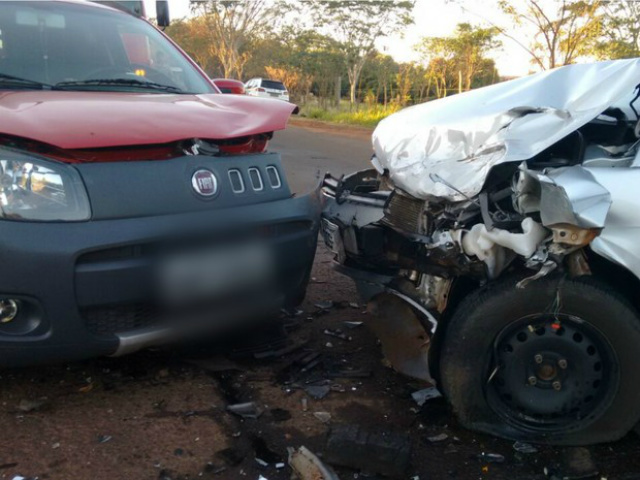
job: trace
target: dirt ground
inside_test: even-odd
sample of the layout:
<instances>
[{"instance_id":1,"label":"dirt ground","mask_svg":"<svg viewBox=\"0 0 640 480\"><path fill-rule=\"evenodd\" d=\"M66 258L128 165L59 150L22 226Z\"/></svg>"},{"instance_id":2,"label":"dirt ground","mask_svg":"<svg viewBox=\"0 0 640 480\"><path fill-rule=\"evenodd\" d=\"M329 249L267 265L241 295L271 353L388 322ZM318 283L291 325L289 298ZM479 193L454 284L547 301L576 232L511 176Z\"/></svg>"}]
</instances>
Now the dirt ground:
<instances>
[{"instance_id":1,"label":"dirt ground","mask_svg":"<svg viewBox=\"0 0 640 480\"><path fill-rule=\"evenodd\" d=\"M516 453L512 443L460 429L447 406L438 398L419 408L411 397L411 393L426 386L400 376L385 365L377 342L364 325L351 328L343 322L367 322L350 281L331 271L329 254L320 246L307 299L298 312L278 320L290 332L286 341L274 327L263 333L257 328L252 340L239 345L227 339L221 344L169 350L148 351L118 359L98 359L81 363L0 372L0 479L14 479L18 474L28 478L76 480L130 479L141 480L232 479L290 479L289 467L276 468L276 464L286 462L287 448L304 445L314 452L323 453L331 426L349 424L407 434L412 444L411 463L405 475L396 478L427 480L450 479L543 479L545 468L567 478L581 478L562 465L577 453L591 461L600 474L588 478L640 479L640 440L634 434L618 443L578 451L538 445L536 453ZM226 411L227 404L254 401L263 413L256 419L245 419ZM259 359L238 354L266 350L257 343L293 349L289 354ZM381 478L369 473L336 467L341 479ZM310 386L331 387L323 399L315 399L303 389ZM483 452L504 455L504 463L492 463L477 457ZM350 340L327 335L324 330L341 330ZM318 419L315 412L328 412L331 417L327 424ZM333 301L331 309L323 302ZM256 457L269 465L261 466Z\"/></svg>"}]
</instances>

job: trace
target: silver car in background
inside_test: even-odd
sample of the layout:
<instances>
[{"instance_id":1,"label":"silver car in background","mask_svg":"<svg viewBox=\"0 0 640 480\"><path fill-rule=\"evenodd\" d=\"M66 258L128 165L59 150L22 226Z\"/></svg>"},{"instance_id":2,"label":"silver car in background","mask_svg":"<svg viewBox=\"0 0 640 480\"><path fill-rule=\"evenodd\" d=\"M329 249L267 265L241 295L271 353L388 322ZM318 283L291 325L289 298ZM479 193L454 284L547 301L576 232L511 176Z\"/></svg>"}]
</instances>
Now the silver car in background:
<instances>
[{"instance_id":1,"label":"silver car in background","mask_svg":"<svg viewBox=\"0 0 640 480\"><path fill-rule=\"evenodd\" d=\"M268 98L274 98L288 102L290 98L289 93L285 85L280 81L261 78L254 78L245 83L246 93L252 96Z\"/></svg>"}]
</instances>

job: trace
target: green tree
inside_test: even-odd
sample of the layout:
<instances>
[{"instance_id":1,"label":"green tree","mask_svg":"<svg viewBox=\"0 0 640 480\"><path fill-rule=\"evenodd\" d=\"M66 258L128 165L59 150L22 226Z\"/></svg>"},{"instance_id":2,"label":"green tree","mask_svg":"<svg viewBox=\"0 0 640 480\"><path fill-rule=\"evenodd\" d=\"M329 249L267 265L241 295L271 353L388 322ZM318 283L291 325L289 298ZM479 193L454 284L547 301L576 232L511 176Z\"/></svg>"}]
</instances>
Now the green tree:
<instances>
[{"instance_id":1,"label":"green tree","mask_svg":"<svg viewBox=\"0 0 640 480\"><path fill-rule=\"evenodd\" d=\"M304 81L295 83L305 88L299 88L296 94L296 101L304 103L311 89L316 93L322 106L327 107L327 103L334 91L336 78L344 74L344 63L342 54L336 41L330 37L312 30L302 30L289 26L284 28L279 32L274 32L255 43L252 57L246 65L246 71L249 76L264 76L267 65L272 71L277 68L283 76L294 79L313 79L312 83Z\"/></svg>"},{"instance_id":2,"label":"green tree","mask_svg":"<svg viewBox=\"0 0 640 480\"><path fill-rule=\"evenodd\" d=\"M360 85L367 91L371 90L375 94L376 101L380 101L386 106L393 97L396 84L397 76L400 66L391 56L375 51L362 69Z\"/></svg>"},{"instance_id":3,"label":"green tree","mask_svg":"<svg viewBox=\"0 0 640 480\"><path fill-rule=\"evenodd\" d=\"M430 86L428 72L426 67L418 63L412 63L410 74L411 79L412 95L414 103L422 103L428 96Z\"/></svg>"},{"instance_id":4,"label":"green tree","mask_svg":"<svg viewBox=\"0 0 640 480\"><path fill-rule=\"evenodd\" d=\"M223 75L228 78L242 78L244 67L251 56L251 44L263 35L277 27L285 16L284 14L291 6L290 2L263 0L191 0L192 12L200 17L205 26L211 53L220 65Z\"/></svg>"},{"instance_id":5,"label":"green tree","mask_svg":"<svg viewBox=\"0 0 640 480\"><path fill-rule=\"evenodd\" d=\"M601 59L609 59L632 58L640 56L640 2L632 1L605 1L602 6L603 10L602 33L603 38L598 44L596 50L597 57Z\"/></svg>"},{"instance_id":6,"label":"green tree","mask_svg":"<svg viewBox=\"0 0 640 480\"><path fill-rule=\"evenodd\" d=\"M172 21L170 26L166 28L165 32L189 54L208 74L217 76L222 74L217 67L216 54L216 50L211 43L210 35L208 31L207 26L202 17L194 17L196 18L176 20Z\"/></svg>"},{"instance_id":7,"label":"green tree","mask_svg":"<svg viewBox=\"0 0 640 480\"><path fill-rule=\"evenodd\" d=\"M318 25L323 28L339 42L344 57L350 88L350 100L353 105L356 101L356 93L363 67L375 51L375 42L379 39L389 35L408 25L413 21L410 15L414 5L414 0L320 0L308 4Z\"/></svg>"},{"instance_id":8,"label":"green tree","mask_svg":"<svg viewBox=\"0 0 640 480\"><path fill-rule=\"evenodd\" d=\"M449 91L455 89L459 92L469 90L477 85L477 78L487 78L487 73L493 76L495 67L493 63L487 61L486 55L492 50L498 48L501 44L496 38L499 32L495 27L487 28L478 27L467 23L460 23L451 37L424 37L416 47L427 67L426 77L431 79L438 97L446 96Z\"/></svg>"},{"instance_id":9,"label":"green tree","mask_svg":"<svg viewBox=\"0 0 640 480\"><path fill-rule=\"evenodd\" d=\"M543 0L530 0L522 1L500 0L501 9L511 18L514 28L521 32L533 31L533 41L521 40L519 35L513 28L499 27L501 33L518 43L531 57L533 63L543 70L574 63L578 57L593 53L602 31L601 0L584 1L562 0L551 2Z\"/></svg>"}]
</instances>

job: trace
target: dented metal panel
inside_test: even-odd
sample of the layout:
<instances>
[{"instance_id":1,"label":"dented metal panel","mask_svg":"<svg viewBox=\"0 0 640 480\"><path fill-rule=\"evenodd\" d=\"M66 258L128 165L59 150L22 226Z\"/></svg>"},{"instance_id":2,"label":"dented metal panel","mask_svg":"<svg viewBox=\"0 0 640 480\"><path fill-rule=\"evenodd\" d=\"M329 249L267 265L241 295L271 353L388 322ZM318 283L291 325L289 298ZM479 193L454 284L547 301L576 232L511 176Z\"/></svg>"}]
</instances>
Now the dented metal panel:
<instances>
[{"instance_id":1,"label":"dented metal panel","mask_svg":"<svg viewBox=\"0 0 640 480\"><path fill-rule=\"evenodd\" d=\"M598 254L631 271L636 277L640 278L640 196L638 189L640 182L640 168L594 168L589 170L598 183L610 193L612 203L602 232L590 244L591 249Z\"/></svg>"},{"instance_id":2,"label":"dented metal panel","mask_svg":"<svg viewBox=\"0 0 640 480\"><path fill-rule=\"evenodd\" d=\"M389 171L389 176L396 186L418 198L441 197L454 202L478 195L490 169L498 164L529 159L601 114L607 107L632 97L634 88L640 79L640 58L568 66L471 91L405 109L383 120L373 134L373 144L379 164ZM445 182L433 181L439 177Z\"/></svg>"},{"instance_id":3,"label":"dented metal panel","mask_svg":"<svg viewBox=\"0 0 640 480\"><path fill-rule=\"evenodd\" d=\"M520 209L522 214L534 211L540 212L542 224L548 226L559 224L569 224L584 228L603 228L612 201L610 192L597 181L589 169L578 166L550 169L543 172L521 169L521 177L515 189L516 204ZM534 181L522 177L532 177Z\"/></svg>"}]
</instances>

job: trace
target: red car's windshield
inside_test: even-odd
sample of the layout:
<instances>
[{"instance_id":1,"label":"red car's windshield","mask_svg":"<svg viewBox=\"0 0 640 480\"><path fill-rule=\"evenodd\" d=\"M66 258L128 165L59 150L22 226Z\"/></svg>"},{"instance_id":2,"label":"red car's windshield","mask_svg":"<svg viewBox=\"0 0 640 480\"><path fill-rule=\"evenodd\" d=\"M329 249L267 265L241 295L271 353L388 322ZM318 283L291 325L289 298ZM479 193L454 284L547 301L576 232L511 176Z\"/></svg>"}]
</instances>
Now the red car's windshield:
<instances>
[{"instance_id":1,"label":"red car's windshield","mask_svg":"<svg viewBox=\"0 0 640 480\"><path fill-rule=\"evenodd\" d=\"M215 93L215 89L200 73L163 35L147 22L124 13L87 5L45 1L3 1L0 10L0 89L54 87L68 90L169 92L174 93Z\"/></svg>"}]
</instances>

